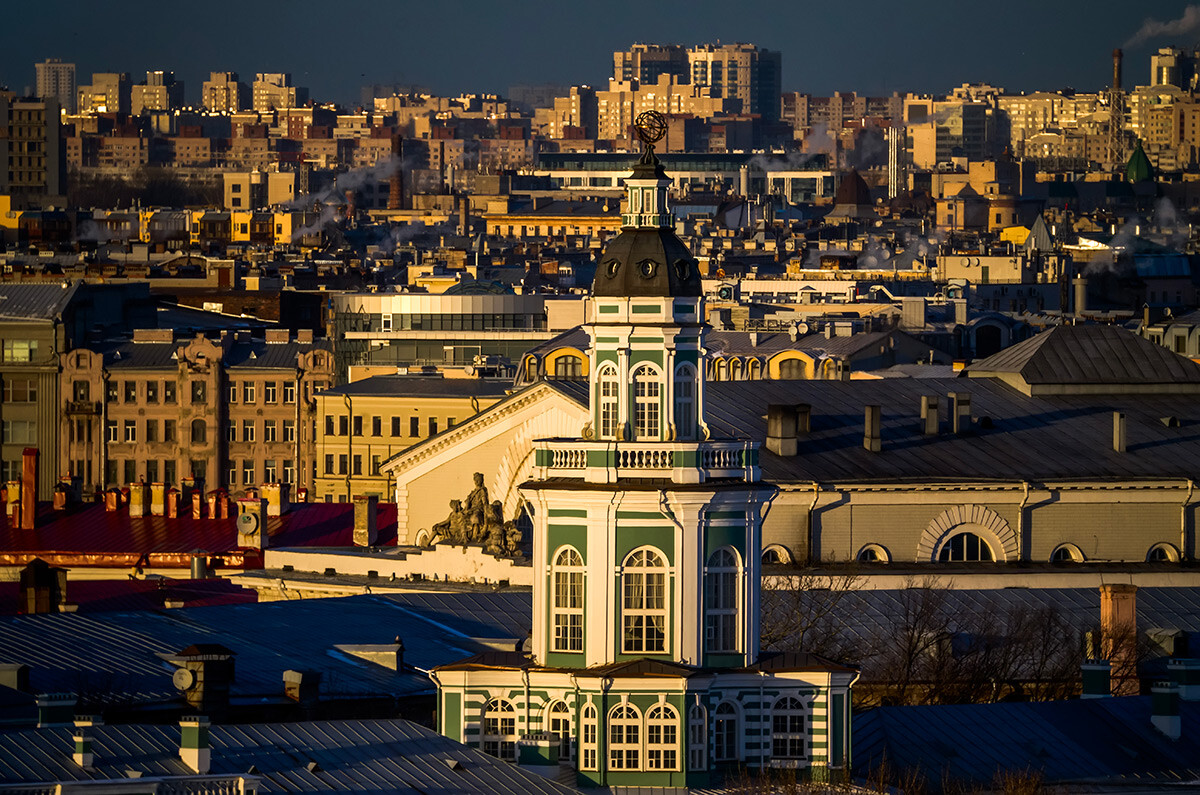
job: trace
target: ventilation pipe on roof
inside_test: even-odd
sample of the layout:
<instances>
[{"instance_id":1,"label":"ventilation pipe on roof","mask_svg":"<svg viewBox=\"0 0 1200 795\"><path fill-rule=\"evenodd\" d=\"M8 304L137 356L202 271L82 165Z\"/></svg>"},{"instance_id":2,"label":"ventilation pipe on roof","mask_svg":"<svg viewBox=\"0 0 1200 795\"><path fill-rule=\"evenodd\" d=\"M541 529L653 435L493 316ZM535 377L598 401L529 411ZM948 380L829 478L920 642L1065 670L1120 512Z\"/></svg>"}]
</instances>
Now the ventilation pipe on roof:
<instances>
[{"instance_id":1,"label":"ventilation pipe on roof","mask_svg":"<svg viewBox=\"0 0 1200 795\"><path fill-rule=\"evenodd\" d=\"M971 425L971 397L969 392L952 392L948 394L950 402L952 429L954 434L962 434L969 430Z\"/></svg>"},{"instance_id":2,"label":"ventilation pipe on roof","mask_svg":"<svg viewBox=\"0 0 1200 795\"><path fill-rule=\"evenodd\" d=\"M182 719L180 723L181 735L179 753L180 758L190 769L199 774L207 774L211 768L211 752L209 738L209 731L210 723L206 716L197 716Z\"/></svg>"},{"instance_id":3,"label":"ventilation pipe on roof","mask_svg":"<svg viewBox=\"0 0 1200 795\"><path fill-rule=\"evenodd\" d=\"M145 517L147 502L147 490L145 482L132 482L128 484L129 494L129 517Z\"/></svg>"},{"instance_id":4,"label":"ventilation pipe on roof","mask_svg":"<svg viewBox=\"0 0 1200 795\"><path fill-rule=\"evenodd\" d=\"M1086 699L1105 698L1111 696L1111 663L1107 660L1088 659L1083 662L1081 666L1082 689L1081 698Z\"/></svg>"},{"instance_id":5,"label":"ventilation pipe on roof","mask_svg":"<svg viewBox=\"0 0 1200 795\"><path fill-rule=\"evenodd\" d=\"M1175 682L1164 681L1153 684L1151 694L1151 721L1154 727L1167 738L1173 741L1179 740L1181 736L1180 704L1180 695L1178 686Z\"/></svg>"},{"instance_id":6,"label":"ventilation pipe on roof","mask_svg":"<svg viewBox=\"0 0 1200 795\"><path fill-rule=\"evenodd\" d=\"M92 735L90 729L86 727L77 727L73 735L74 747L72 758L75 764L84 769L92 768L94 764L94 754L92 748Z\"/></svg>"},{"instance_id":7,"label":"ventilation pipe on roof","mask_svg":"<svg viewBox=\"0 0 1200 795\"><path fill-rule=\"evenodd\" d=\"M375 546L378 542L377 520L378 506L378 497L373 495L369 496L358 495L354 499L354 518L353 541L356 546L365 547Z\"/></svg>"},{"instance_id":8,"label":"ventilation pipe on roof","mask_svg":"<svg viewBox=\"0 0 1200 795\"><path fill-rule=\"evenodd\" d=\"M865 405L864 416L864 430L863 445L866 450L877 453L881 451L881 406L877 404Z\"/></svg>"},{"instance_id":9,"label":"ventilation pipe on roof","mask_svg":"<svg viewBox=\"0 0 1200 795\"><path fill-rule=\"evenodd\" d=\"M1200 701L1200 659L1190 658L1176 658L1168 660L1167 666L1171 678L1178 686L1180 699L1184 701Z\"/></svg>"},{"instance_id":10,"label":"ventilation pipe on roof","mask_svg":"<svg viewBox=\"0 0 1200 795\"><path fill-rule=\"evenodd\" d=\"M920 413L923 429L923 434L927 436L935 436L939 434L940 430L940 401L938 396L934 395L921 395Z\"/></svg>"},{"instance_id":11,"label":"ventilation pipe on roof","mask_svg":"<svg viewBox=\"0 0 1200 795\"><path fill-rule=\"evenodd\" d=\"M319 694L322 675L320 671L296 670L285 670L282 676L285 696L299 705L303 711L306 720L314 719L319 701Z\"/></svg>"},{"instance_id":12,"label":"ventilation pipe on roof","mask_svg":"<svg viewBox=\"0 0 1200 795\"><path fill-rule=\"evenodd\" d=\"M159 482L150 483L149 490L149 508L151 516L164 516L166 512L166 484Z\"/></svg>"},{"instance_id":13,"label":"ventilation pipe on roof","mask_svg":"<svg viewBox=\"0 0 1200 795\"><path fill-rule=\"evenodd\" d=\"M1082 276L1076 276L1072 281L1074 289L1074 313L1078 318L1087 312L1087 289L1088 281L1086 277Z\"/></svg>"},{"instance_id":14,"label":"ventilation pipe on roof","mask_svg":"<svg viewBox=\"0 0 1200 795\"><path fill-rule=\"evenodd\" d=\"M1112 416L1113 422L1113 449L1115 452L1122 453L1126 452L1126 416L1123 412L1114 411Z\"/></svg>"},{"instance_id":15,"label":"ventilation pipe on roof","mask_svg":"<svg viewBox=\"0 0 1200 795\"><path fill-rule=\"evenodd\" d=\"M795 456L798 451L798 428L799 406L782 404L769 404L768 409L766 446L769 451L777 455L787 457ZM807 410L805 414L807 419Z\"/></svg>"}]
</instances>

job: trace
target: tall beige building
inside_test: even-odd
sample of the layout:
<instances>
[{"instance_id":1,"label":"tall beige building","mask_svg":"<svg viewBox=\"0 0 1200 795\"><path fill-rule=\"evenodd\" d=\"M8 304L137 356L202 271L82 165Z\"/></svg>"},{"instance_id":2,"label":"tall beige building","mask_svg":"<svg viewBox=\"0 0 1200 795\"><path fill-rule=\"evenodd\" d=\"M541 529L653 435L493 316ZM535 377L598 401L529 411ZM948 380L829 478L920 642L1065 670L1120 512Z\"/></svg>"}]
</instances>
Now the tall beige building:
<instances>
[{"instance_id":1,"label":"tall beige building","mask_svg":"<svg viewBox=\"0 0 1200 795\"><path fill-rule=\"evenodd\" d=\"M308 100L308 88L293 86L290 73L257 73L252 88L252 108L261 113L268 112L281 108L292 108L304 106Z\"/></svg>"},{"instance_id":2,"label":"tall beige building","mask_svg":"<svg viewBox=\"0 0 1200 795\"><path fill-rule=\"evenodd\" d=\"M688 84L679 84L666 75L661 75L657 82L648 85L635 82L620 82L612 80L607 91L596 91L597 119L597 137L603 139L625 138L639 113L651 110L667 115L686 115L708 118L722 113L734 112L737 101L712 96L707 89ZM663 146L669 148L672 142L668 141Z\"/></svg>"},{"instance_id":3,"label":"tall beige building","mask_svg":"<svg viewBox=\"0 0 1200 795\"><path fill-rule=\"evenodd\" d=\"M93 73L91 84L79 86L77 93L78 98L77 109L79 113L130 113L131 89L129 74L125 73Z\"/></svg>"},{"instance_id":4,"label":"tall beige building","mask_svg":"<svg viewBox=\"0 0 1200 795\"><path fill-rule=\"evenodd\" d=\"M65 203L65 175L59 103L54 99L17 99L9 92L0 92L0 194L12 194L16 204L24 207L59 205Z\"/></svg>"},{"instance_id":5,"label":"tall beige building","mask_svg":"<svg viewBox=\"0 0 1200 795\"><path fill-rule=\"evenodd\" d=\"M174 73L169 71L147 71L145 82L131 87L131 114L136 115L151 111L170 111L182 108L184 97L184 83L176 79Z\"/></svg>"},{"instance_id":6,"label":"tall beige building","mask_svg":"<svg viewBox=\"0 0 1200 795\"><path fill-rule=\"evenodd\" d=\"M59 59L48 59L41 63L35 64L36 96L40 98L54 98L67 114L74 114L76 106L76 65L72 63L64 63Z\"/></svg>"},{"instance_id":7,"label":"tall beige building","mask_svg":"<svg viewBox=\"0 0 1200 795\"><path fill-rule=\"evenodd\" d=\"M249 88L239 80L237 72L211 72L208 80L203 82L201 102L202 107L210 111L220 113L235 113L246 109L249 104Z\"/></svg>"}]
</instances>

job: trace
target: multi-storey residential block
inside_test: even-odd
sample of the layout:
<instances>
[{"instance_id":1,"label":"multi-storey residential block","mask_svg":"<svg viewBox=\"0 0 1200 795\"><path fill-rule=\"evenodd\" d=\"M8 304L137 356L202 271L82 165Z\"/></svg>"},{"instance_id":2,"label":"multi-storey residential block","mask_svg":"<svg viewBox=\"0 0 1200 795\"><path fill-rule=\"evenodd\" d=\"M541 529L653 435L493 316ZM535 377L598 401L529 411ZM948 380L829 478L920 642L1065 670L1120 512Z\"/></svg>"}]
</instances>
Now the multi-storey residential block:
<instances>
[{"instance_id":1,"label":"multi-storey residential block","mask_svg":"<svg viewBox=\"0 0 1200 795\"><path fill-rule=\"evenodd\" d=\"M714 98L726 98L739 101L740 105L734 112L759 115L764 121L777 121L780 115L781 75L781 58L779 52L761 49L753 45L736 43L725 45L702 45L688 49L688 55L692 85L708 88Z\"/></svg>"},{"instance_id":2,"label":"multi-storey residential block","mask_svg":"<svg viewBox=\"0 0 1200 795\"><path fill-rule=\"evenodd\" d=\"M241 82L236 72L211 72L209 80L202 83L201 105L207 110L220 113L234 113L245 109L249 104L249 88Z\"/></svg>"},{"instance_id":3,"label":"multi-storey residential block","mask_svg":"<svg viewBox=\"0 0 1200 795\"><path fill-rule=\"evenodd\" d=\"M1150 86L1172 86L1188 91L1194 91L1197 86L1197 64L1200 59L1200 52L1194 49L1189 51L1171 47L1163 47L1150 57L1151 71Z\"/></svg>"},{"instance_id":4,"label":"multi-storey residential block","mask_svg":"<svg viewBox=\"0 0 1200 795\"><path fill-rule=\"evenodd\" d=\"M22 206L64 204L66 189L66 172L63 161L65 152L61 135L60 108L56 99L18 99L8 92L0 92L0 194L12 194L15 204Z\"/></svg>"},{"instance_id":5,"label":"multi-storey residential block","mask_svg":"<svg viewBox=\"0 0 1200 795\"><path fill-rule=\"evenodd\" d=\"M286 73L257 73L252 88L252 108L261 113L281 108L296 108L305 105L308 100L308 88L293 86L291 74Z\"/></svg>"},{"instance_id":6,"label":"multi-storey residential block","mask_svg":"<svg viewBox=\"0 0 1200 795\"><path fill-rule=\"evenodd\" d=\"M78 86L77 109L79 113L130 113L131 89L129 74L125 73L93 73L91 85Z\"/></svg>"},{"instance_id":7,"label":"multi-storey residential block","mask_svg":"<svg viewBox=\"0 0 1200 795\"><path fill-rule=\"evenodd\" d=\"M218 338L176 339L173 329L137 331L132 341L69 350L61 356L61 399L57 402L59 458L87 492L143 480L177 485L186 477L202 478L208 487L223 486L236 495L255 485L280 482L299 488L311 488L313 469L315 394L333 383L333 361L328 342L313 339L310 332L267 331L264 339L254 339L244 332L223 334Z\"/></svg>"},{"instance_id":8,"label":"multi-storey residential block","mask_svg":"<svg viewBox=\"0 0 1200 795\"><path fill-rule=\"evenodd\" d=\"M145 82L131 87L131 113L136 116L149 111L169 111L176 110L183 106L184 98L184 83L175 78L174 71L147 71Z\"/></svg>"},{"instance_id":9,"label":"multi-storey residential block","mask_svg":"<svg viewBox=\"0 0 1200 795\"><path fill-rule=\"evenodd\" d=\"M59 59L48 59L41 63L35 64L36 96L44 99L53 97L67 114L74 114L77 100L76 89L76 66L72 63L64 63Z\"/></svg>"},{"instance_id":10,"label":"multi-storey residential block","mask_svg":"<svg viewBox=\"0 0 1200 795\"><path fill-rule=\"evenodd\" d=\"M661 76L672 78L678 83L690 83L691 71L688 51L681 45L635 44L629 50L613 52L613 80L620 82L631 82L656 83Z\"/></svg>"},{"instance_id":11,"label":"multi-storey residential block","mask_svg":"<svg viewBox=\"0 0 1200 795\"><path fill-rule=\"evenodd\" d=\"M664 114L680 114L705 118L738 111L739 103L737 99L725 99L699 86L675 82L675 78L662 74L654 84L610 81L608 91L596 91L597 117L597 137L604 139L616 139L627 138L632 124L640 113L652 110ZM663 146L670 148L672 143L669 139Z\"/></svg>"}]
</instances>

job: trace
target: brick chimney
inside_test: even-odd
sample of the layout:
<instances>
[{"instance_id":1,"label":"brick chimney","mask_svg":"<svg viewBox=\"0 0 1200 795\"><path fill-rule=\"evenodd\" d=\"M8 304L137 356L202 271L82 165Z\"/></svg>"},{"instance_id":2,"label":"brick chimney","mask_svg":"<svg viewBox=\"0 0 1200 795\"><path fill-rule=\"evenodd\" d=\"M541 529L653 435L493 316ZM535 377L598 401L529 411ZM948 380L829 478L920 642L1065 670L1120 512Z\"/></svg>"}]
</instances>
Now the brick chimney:
<instances>
[{"instance_id":1,"label":"brick chimney","mask_svg":"<svg viewBox=\"0 0 1200 795\"><path fill-rule=\"evenodd\" d=\"M1117 695L1137 695L1140 691L1137 673L1137 643L1136 586L1126 583L1109 583L1100 585L1101 605L1101 649L1104 657L1112 662L1112 694Z\"/></svg>"},{"instance_id":2,"label":"brick chimney","mask_svg":"<svg viewBox=\"0 0 1200 795\"><path fill-rule=\"evenodd\" d=\"M145 516L147 513L148 491L147 485L143 481L128 483L129 497L129 516L132 518Z\"/></svg>"},{"instance_id":3,"label":"brick chimney","mask_svg":"<svg viewBox=\"0 0 1200 795\"><path fill-rule=\"evenodd\" d=\"M866 450L877 453L881 451L881 406L877 404L865 405L864 414L864 430L863 445Z\"/></svg>"},{"instance_id":4,"label":"brick chimney","mask_svg":"<svg viewBox=\"0 0 1200 795\"><path fill-rule=\"evenodd\" d=\"M74 710L77 700L73 694L65 693L52 693L48 694L40 694L36 697L38 721L37 728L47 728L71 726L74 716Z\"/></svg>"},{"instance_id":5,"label":"brick chimney","mask_svg":"<svg viewBox=\"0 0 1200 795\"><path fill-rule=\"evenodd\" d=\"M37 482L37 468L38 448L24 448L22 458L22 481L20 499L20 523L19 528L23 530L33 530L35 526Z\"/></svg>"},{"instance_id":6,"label":"brick chimney","mask_svg":"<svg viewBox=\"0 0 1200 795\"><path fill-rule=\"evenodd\" d=\"M1164 681L1153 683L1151 694L1151 721L1154 727L1169 740L1176 741L1181 738L1180 695L1178 685L1174 682Z\"/></svg>"}]
</instances>

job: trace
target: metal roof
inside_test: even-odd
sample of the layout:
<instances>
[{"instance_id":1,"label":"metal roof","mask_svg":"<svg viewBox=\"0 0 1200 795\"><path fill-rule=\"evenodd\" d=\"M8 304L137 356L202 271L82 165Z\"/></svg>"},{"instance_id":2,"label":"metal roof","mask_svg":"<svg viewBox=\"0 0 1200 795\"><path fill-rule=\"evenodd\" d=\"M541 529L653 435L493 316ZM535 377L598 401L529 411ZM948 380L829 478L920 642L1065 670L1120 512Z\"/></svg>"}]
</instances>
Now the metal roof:
<instances>
[{"instance_id":1,"label":"metal roof","mask_svg":"<svg viewBox=\"0 0 1200 795\"><path fill-rule=\"evenodd\" d=\"M18 284L10 283L0 284L0 321L25 320L52 320L60 316L77 292L79 283L68 283L55 281L43 284Z\"/></svg>"},{"instance_id":2,"label":"metal roof","mask_svg":"<svg viewBox=\"0 0 1200 795\"><path fill-rule=\"evenodd\" d=\"M925 482L977 480L1192 478L1200 468L1200 395L1145 395L1027 396L994 379L951 378L832 381L771 381L711 382L706 384L706 418L716 438L766 439L766 413L770 404L808 404L812 407L811 432L799 438L799 455L783 459L763 448L759 454L763 479L774 482ZM949 431L950 392L969 392L974 422L968 432L957 436ZM882 451L876 454L863 449L864 406L872 404L882 406ZM925 437L920 421L920 396L940 396L942 433ZM1127 451L1119 454L1112 449L1112 411L1126 413ZM586 406L586 390L576 395L557 382L553 386ZM1180 427L1167 427L1160 418L1170 416L1180 419Z\"/></svg>"},{"instance_id":3,"label":"metal roof","mask_svg":"<svg viewBox=\"0 0 1200 795\"><path fill-rule=\"evenodd\" d=\"M1017 373L1029 384L1129 384L1133 383L1200 384L1200 365L1117 326L1103 325L1064 325L1045 331L970 366L967 371L973 376L1000 373Z\"/></svg>"},{"instance_id":4,"label":"metal roof","mask_svg":"<svg viewBox=\"0 0 1200 795\"><path fill-rule=\"evenodd\" d=\"M1123 781L1131 784L1157 781L1181 784L1200 779L1200 702L1181 702L1182 738L1172 743L1152 727L1150 696L1040 702L937 706L881 707L854 717L854 766L856 775L866 775L883 761L893 770L918 768L929 782L992 783L997 771L1028 769L1042 774L1046 784L1094 781Z\"/></svg>"},{"instance_id":5,"label":"metal roof","mask_svg":"<svg viewBox=\"0 0 1200 795\"><path fill-rule=\"evenodd\" d=\"M405 720L396 719L210 726L211 775L246 775L253 767L263 792L319 792L398 793L416 795L463 793L545 793L549 795L577 791L528 772ZM179 757L179 726L164 725L102 725L91 728L94 768L86 770L73 763L73 729L33 729L0 733L0 780L8 783L124 779L130 769L148 776L195 776Z\"/></svg>"},{"instance_id":6,"label":"metal roof","mask_svg":"<svg viewBox=\"0 0 1200 795\"><path fill-rule=\"evenodd\" d=\"M314 350L331 350L331 344L326 340L316 340L310 344L291 341L284 343L266 342L262 340L233 343L221 358L225 368L260 368L296 371L298 355ZM192 339L179 339L169 342L123 341L101 348L108 369L176 369L179 364L175 354L181 347L189 343Z\"/></svg>"},{"instance_id":7,"label":"metal roof","mask_svg":"<svg viewBox=\"0 0 1200 795\"><path fill-rule=\"evenodd\" d=\"M33 692L71 692L101 702L138 703L174 699L178 694L171 685L172 666L161 659L197 643L221 644L236 653L236 679L232 692L234 699L282 695L282 672L288 669L322 671L322 694L397 695L432 692L433 683L420 671L459 660L488 648L474 638L523 639L530 629L530 593L506 590L493 593L438 593L371 595L147 611L33 615L0 617L0 662L29 665ZM404 639L406 664L416 668L400 673L336 649L334 645L389 644L397 637Z\"/></svg>"}]
</instances>

